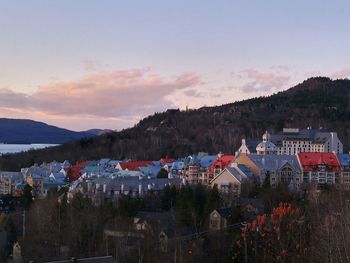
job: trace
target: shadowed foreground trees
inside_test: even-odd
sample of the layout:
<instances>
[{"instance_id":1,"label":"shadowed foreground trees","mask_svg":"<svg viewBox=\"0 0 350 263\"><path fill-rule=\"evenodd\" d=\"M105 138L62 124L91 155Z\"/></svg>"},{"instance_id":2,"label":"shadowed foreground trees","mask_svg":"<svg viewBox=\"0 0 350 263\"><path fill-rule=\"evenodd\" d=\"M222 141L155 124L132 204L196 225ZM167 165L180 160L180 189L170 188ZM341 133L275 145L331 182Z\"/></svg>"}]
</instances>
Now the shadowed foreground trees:
<instances>
[{"instance_id":1,"label":"shadowed foreground trees","mask_svg":"<svg viewBox=\"0 0 350 263\"><path fill-rule=\"evenodd\" d=\"M257 217L257 219L247 224L242 230L241 238L235 243L239 250L233 254L233 260L246 260L246 262L305 262L309 255L308 253L310 249L310 236L311 226L305 222L305 218L300 208L297 208L288 203L281 203L278 207L274 208L271 214L269 215L264 214Z\"/></svg>"}]
</instances>

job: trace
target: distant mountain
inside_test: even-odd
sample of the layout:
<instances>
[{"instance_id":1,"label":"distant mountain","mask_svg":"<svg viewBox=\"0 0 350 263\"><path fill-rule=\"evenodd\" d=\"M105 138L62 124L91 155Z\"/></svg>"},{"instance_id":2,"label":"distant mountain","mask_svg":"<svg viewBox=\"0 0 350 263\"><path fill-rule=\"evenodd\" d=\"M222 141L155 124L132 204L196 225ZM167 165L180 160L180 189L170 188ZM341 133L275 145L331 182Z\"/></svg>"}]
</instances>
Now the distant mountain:
<instances>
[{"instance_id":1,"label":"distant mountain","mask_svg":"<svg viewBox=\"0 0 350 263\"><path fill-rule=\"evenodd\" d=\"M113 132L113 130L109 129L91 129L84 132L97 136L98 136Z\"/></svg>"},{"instance_id":2,"label":"distant mountain","mask_svg":"<svg viewBox=\"0 0 350 263\"><path fill-rule=\"evenodd\" d=\"M88 132L77 132L52 126L44 123L31 120L21 119L14 119L0 118L0 143L20 143L29 144L33 143L56 144L60 144L69 142L83 138L87 137L91 137L96 135L97 131L95 131L96 133Z\"/></svg>"},{"instance_id":3,"label":"distant mountain","mask_svg":"<svg viewBox=\"0 0 350 263\"><path fill-rule=\"evenodd\" d=\"M279 132L285 127L296 127L305 128L309 126L316 128L321 126L337 132L344 145L344 149L348 150L350 145L350 80L333 80L323 77L309 79L298 85L285 91L266 97L260 97L214 107L205 107L195 110L182 111L178 110L170 110L147 117L131 128L97 137L80 140L60 146L9 156L0 156L0 169L11 169L15 170L36 163L46 162L54 160L61 161L67 159L72 161L101 158L105 157L118 159L127 158L146 160L158 159L163 156L179 157L202 151L210 153L234 153L239 146L243 137L259 140L266 129L272 132Z\"/></svg>"}]
</instances>

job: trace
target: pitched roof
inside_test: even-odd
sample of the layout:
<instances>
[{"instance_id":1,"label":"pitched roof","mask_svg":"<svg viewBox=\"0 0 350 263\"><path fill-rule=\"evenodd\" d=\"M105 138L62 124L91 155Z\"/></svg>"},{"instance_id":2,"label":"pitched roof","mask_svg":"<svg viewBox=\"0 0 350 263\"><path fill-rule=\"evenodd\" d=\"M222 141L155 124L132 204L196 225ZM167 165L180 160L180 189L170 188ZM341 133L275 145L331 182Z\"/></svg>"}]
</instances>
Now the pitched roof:
<instances>
[{"instance_id":1,"label":"pitched roof","mask_svg":"<svg viewBox=\"0 0 350 263\"><path fill-rule=\"evenodd\" d=\"M350 154L338 154L338 158L340 162L341 165L344 166L348 166L349 168L350 164Z\"/></svg>"},{"instance_id":2,"label":"pitched roof","mask_svg":"<svg viewBox=\"0 0 350 263\"><path fill-rule=\"evenodd\" d=\"M165 165L166 164L175 162L176 160L171 158L165 157L167 158L161 158L160 160L161 164Z\"/></svg>"},{"instance_id":3,"label":"pitched roof","mask_svg":"<svg viewBox=\"0 0 350 263\"><path fill-rule=\"evenodd\" d=\"M216 167L220 167L221 169L225 169L235 158L235 156L231 155L223 155L215 160L209 167L209 171L213 172Z\"/></svg>"},{"instance_id":4,"label":"pitched roof","mask_svg":"<svg viewBox=\"0 0 350 263\"><path fill-rule=\"evenodd\" d=\"M70 167L68 170L68 175L69 179L73 181L79 179L79 178L82 174L81 175L81 170L86 167L89 163L89 161L84 161L82 162L78 162Z\"/></svg>"},{"instance_id":5,"label":"pitched roof","mask_svg":"<svg viewBox=\"0 0 350 263\"><path fill-rule=\"evenodd\" d=\"M199 161L201 167L206 168L207 168L219 157L216 155L208 155L201 157Z\"/></svg>"},{"instance_id":6,"label":"pitched roof","mask_svg":"<svg viewBox=\"0 0 350 263\"><path fill-rule=\"evenodd\" d=\"M121 162L120 165L123 170L136 171L140 171L140 166L145 166L152 165L152 161L130 161L126 162Z\"/></svg>"},{"instance_id":7,"label":"pitched roof","mask_svg":"<svg viewBox=\"0 0 350 263\"><path fill-rule=\"evenodd\" d=\"M232 212L232 211L231 207L226 207L222 208L215 209L220 215L221 217L228 218L231 216Z\"/></svg>"},{"instance_id":8,"label":"pitched roof","mask_svg":"<svg viewBox=\"0 0 350 263\"><path fill-rule=\"evenodd\" d=\"M248 157L260 170L269 171L273 171L281 169L284 165L288 164L292 167L294 171L301 172L301 169L296 156L294 155L265 155L252 154L248 155Z\"/></svg>"},{"instance_id":9,"label":"pitched roof","mask_svg":"<svg viewBox=\"0 0 350 263\"><path fill-rule=\"evenodd\" d=\"M241 183L243 180L247 178L245 174L242 174L238 171L237 171L235 167L227 167L223 170L212 179L211 182L213 182L220 176L224 173L227 172L230 174L237 180Z\"/></svg>"},{"instance_id":10,"label":"pitched roof","mask_svg":"<svg viewBox=\"0 0 350 263\"><path fill-rule=\"evenodd\" d=\"M243 206L250 205L258 209L262 212L264 209L264 201L262 199L258 198L240 198L239 201L240 205Z\"/></svg>"},{"instance_id":11,"label":"pitched roof","mask_svg":"<svg viewBox=\"0 0 350 263\"><path fill-rule=\"evenodd\" d=\"M337 154L325 152L301 152L303 153L298 153L298 157L302 166L304 171L312 171L314 168L314 166L322 165L323 164L327 166L327 169L334 170L339 170L341 165L336 155Z\"/></svg>"}]
</instances>

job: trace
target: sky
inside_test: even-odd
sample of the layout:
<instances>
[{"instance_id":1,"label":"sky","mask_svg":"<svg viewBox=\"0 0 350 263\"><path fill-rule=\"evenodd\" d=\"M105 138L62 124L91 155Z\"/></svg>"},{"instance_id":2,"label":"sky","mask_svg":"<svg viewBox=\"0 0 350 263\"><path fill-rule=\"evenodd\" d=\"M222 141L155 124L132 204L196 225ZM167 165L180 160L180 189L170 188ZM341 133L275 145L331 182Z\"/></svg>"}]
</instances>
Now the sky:
<instances>
[{"instance_id":1,"label":"sky","mask_svg":"<svg viewBox=\"0 0 350 263\"><path fill-rule=\"evenodd\" d=\"M258 96L266 96L291 87L312 76L327 76L333 79L350 77L350 15L350 1L278 0L237 0L233 1L181 0L172 1L162 0L142 1L96 0L33 0L29 1L9 0L0 0L0 117L33 119L77 131L95 128L121 129L131 127L144 117L171 108L198 108L204 106L218 105Z\"/></svg>"}]
</instances>

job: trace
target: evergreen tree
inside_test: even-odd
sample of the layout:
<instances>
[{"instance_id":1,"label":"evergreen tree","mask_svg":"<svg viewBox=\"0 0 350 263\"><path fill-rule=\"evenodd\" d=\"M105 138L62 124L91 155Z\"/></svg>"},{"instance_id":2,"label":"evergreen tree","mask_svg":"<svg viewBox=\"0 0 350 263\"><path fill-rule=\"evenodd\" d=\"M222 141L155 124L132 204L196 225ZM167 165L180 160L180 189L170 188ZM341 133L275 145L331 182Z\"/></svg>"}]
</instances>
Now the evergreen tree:
<instances>
[{"instance_id":1,"label":"evergreen tree","mask_svg":"<svg viewBox=\"0 0 350 263\"><path fill-rule=\"evenodd\" d=\"M29 209L33 200L33 191L32 187L28 184L26 184L24 188L23 193L21 196L21 199L20 199L22 207L26 208L24 209Z\"/></svg>"}]
</instances>

